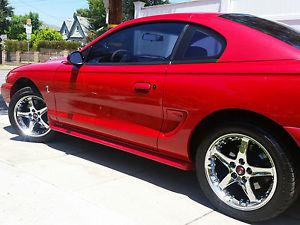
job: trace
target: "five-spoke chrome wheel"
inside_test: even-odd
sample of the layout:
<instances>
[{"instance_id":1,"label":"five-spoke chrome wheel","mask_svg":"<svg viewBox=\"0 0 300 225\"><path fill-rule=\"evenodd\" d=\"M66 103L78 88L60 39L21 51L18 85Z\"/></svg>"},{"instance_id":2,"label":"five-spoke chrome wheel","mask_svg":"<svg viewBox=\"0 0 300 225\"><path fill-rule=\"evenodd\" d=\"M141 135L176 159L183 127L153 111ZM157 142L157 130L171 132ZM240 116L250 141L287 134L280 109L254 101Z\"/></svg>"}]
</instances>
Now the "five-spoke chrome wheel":
<instances>
[{"instance_id":1,"label":"five-spoke chrome wheel","mask_svg":"<svg viewBox=\"0 0 300 225\"><path fill-rule=\"evenodd\" d=\"M256 140L246 135L235 133L224 135L215 140L210 146L206 154L204 164L206 177L209 184L213 191L223 202L232 207L239 210L248 211L259 209L269 202L275 192L277 183L277 175L274 163L268 151Z\"/></svg>"},{"instance_id":2,"label":"five-spoke chrome wheel","mask_svg":"<svg viewBox=\"0 0 300 225\"><path fill-rule=\"evenodd\" d=\"M42 98L35 95L30 95L23 97L15 104L14 111L14 118L18 127L24 135L32 137L42 137L48 134L51 130L48 123L47 108L46 104Z\"/></svg>"}]
</instances>

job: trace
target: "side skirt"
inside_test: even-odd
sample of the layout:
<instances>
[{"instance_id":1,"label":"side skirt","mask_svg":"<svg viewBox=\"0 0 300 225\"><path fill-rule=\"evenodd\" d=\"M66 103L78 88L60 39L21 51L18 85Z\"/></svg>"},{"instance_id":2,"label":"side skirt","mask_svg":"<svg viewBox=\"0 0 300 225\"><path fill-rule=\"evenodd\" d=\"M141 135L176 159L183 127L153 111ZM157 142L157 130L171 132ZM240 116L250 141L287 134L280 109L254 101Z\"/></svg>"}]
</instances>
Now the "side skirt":
<instances>
[{"instance_id":1,"label":"side skirt","mask_svg":"<svg viewBox=\"0 0 300 225\"><path fill-rule=\"evenodd\" d=\"M126 144L119 142L113 142L113 140L104 137L100 139L101 138L91 136L80 131L58 126L52 124L50 129L76 137L83 139L100 144L127 152L146 158L151 160L171 166L179 169L187 171L192 170L194 169L194 165L192 163L172 158L144 148L140 148L132 145Z\"/></svg>"}]
</instances>

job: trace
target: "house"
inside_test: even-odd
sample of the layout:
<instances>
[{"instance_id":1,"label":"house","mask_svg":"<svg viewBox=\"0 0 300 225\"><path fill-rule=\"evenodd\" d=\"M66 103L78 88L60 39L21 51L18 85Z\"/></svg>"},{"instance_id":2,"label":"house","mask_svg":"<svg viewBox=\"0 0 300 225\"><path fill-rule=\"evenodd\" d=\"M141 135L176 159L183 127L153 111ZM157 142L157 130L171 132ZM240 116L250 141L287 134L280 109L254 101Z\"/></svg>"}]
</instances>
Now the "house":
<instances>
[{"instance_id":1,"label":"house","mask_svg":"<svg viewBox=\"0 0 300 225\"><path fill-rule=\"evenodd\" d=\"M81 17L74 14L73 19L68 19L65 21L63 23L61 27L60 32L63 36L64 39L70 41L78 41L84 43L86 43L86 40L88 35L89 27L89 23L87 18Z\"/></svg>"},{"instance_id":2,"label":"house","mask_svg":"<svg viewBox=\"0 0 300 225\"><path fill-rule=\"evenodd\" d=\"M300 0L232 0L196 0L190 1L186 0L186 2L175 3L173 4L161 5L145 7L145 3L140 1L134 3L135 7L135 18L137 18L154 15L170 13L198 12L209 12L232 13L243 13L250 14L271 20L286 24L290 26L299 31L300 31Z\"/></svg>"},{"instance_id":3,"label":"house","mask_svg":"<svg viewBox=\"0 0 300 225\"><path fill-rule=\"evenodd\" d=\"M60 32L62 35L65 41L66 40L67 40L70 34L70 32L73 22L73 20L69 18L70 19L68 19L65 21L64 21L60 30Z\"/></svg>"}]
</instances>

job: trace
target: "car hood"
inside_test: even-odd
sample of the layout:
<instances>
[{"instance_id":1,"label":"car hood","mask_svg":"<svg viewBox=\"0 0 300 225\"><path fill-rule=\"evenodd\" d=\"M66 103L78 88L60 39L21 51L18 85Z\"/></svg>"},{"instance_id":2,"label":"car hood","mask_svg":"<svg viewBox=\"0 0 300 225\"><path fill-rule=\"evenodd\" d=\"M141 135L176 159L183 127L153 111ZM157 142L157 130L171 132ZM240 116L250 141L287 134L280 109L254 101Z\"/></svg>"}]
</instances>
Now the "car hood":
<instances>
[{"instance_id":1,"label":"car hood","mask_svg":"<svg viewBox=\"0 0 300 225\"><path fill-rule=\"evenodd\" d=\"M67 60L67 58L65 57L62 58L59 58L47 61L43 63L29 64L20 66L12 70L12 72L33 71L53 71L57 70L57 69L62 63L63 62Z\"/></svg>"}]
</instances>

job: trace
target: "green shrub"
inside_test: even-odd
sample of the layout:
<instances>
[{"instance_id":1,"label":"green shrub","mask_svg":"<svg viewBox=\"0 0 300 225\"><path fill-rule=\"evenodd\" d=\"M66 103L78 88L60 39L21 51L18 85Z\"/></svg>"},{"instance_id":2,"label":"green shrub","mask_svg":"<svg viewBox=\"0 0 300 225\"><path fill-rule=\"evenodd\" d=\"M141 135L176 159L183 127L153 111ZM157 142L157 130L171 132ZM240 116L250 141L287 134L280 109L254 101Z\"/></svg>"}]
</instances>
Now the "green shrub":
<instances>
[{"instance_id":1,"label":"green shrub","mask_svg":"<svg viewBox=\"0 0 300 225\"><path fill-rule=\"evenodd\" d=\"M81 48L81 43L77 42L72 42L61 40L63 41L45 41L41 40L43 41L38 41L33 44L32 41L30 45L30 50L34 49L32 50L38 51L43 48L44 49L52 49L60 51L67 50L72 51L77 50L80 46ZM10 40L6 40L4 46L5 44L5 50L10 52L21 51L23 52L28 50L28 42L26 41Z\"/></svg>"},{"instance_id":2,"label":"green shrub","mask_svg":"<svg viewBox=\"0 0 300 225\"><path fill-rule=\"evenodd\" d=\"M47 49L64 50L68 50L73 51L71 50L76 50L82 45L78 42L74 42L62 41L40 41L35 44L35 48L36 50L40 50L42 48Z\"/></svg>"},{"instance_id":3,"label":"green shrub","mask_svg":"<svg viewBox=\"0 0 300 225\"><path fill-rule=\"evenodd\" d=\"M38 31L31 37L31 42L34 49L40 49L39 45L41 42L48 41L63 41L63 37L62 37L61 33L55 30L50 28L46 28ZM43 44L44 43L40 44L43 45Z\"/></svg>"},{"instance_id":4,"label":"green shrub","mask_svg":"<svg viewBox=\"0 0 300 225\"><path fill-rule=\"evenodd\" d=\"M61 33L53 29L49 28L44 28L46 29L39 30L39 31L35 33L35 42L40 41L62 41L63 39Z\"/></svg>"},{"instance_id":5,"label":"green shrub","mask_svg":"<svg viewBox=\"0 0 300 225\"><path fill-rule=\"evenodd\" d=\"M26 41L11 40L7 40L6 42L5 40L4 47L5 45L4 49L9 52L22 51L27 51L28 49L28 42Z\"/></svg>"}]
</instances>

